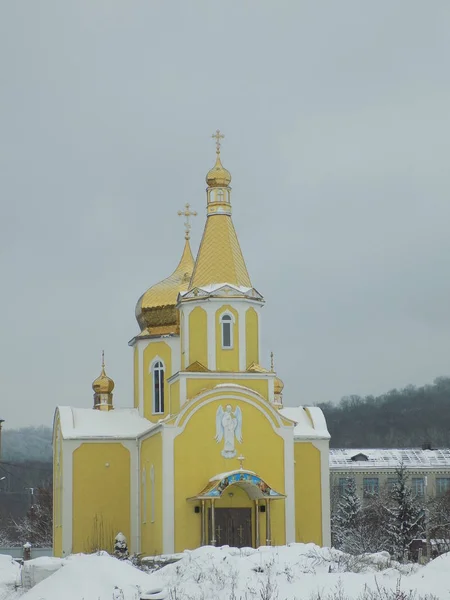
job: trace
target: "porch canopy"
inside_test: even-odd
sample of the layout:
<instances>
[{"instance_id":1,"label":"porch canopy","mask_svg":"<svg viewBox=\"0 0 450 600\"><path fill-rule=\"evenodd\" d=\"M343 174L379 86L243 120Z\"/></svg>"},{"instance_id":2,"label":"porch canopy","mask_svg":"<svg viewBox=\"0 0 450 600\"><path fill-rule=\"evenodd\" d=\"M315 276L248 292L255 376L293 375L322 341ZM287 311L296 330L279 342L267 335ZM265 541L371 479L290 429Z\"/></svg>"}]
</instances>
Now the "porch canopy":
<instances>
[{"instance_id":1,"label":"porch canopy","mask_svg":"<svg viewBox=\"0 0 450 600\"><path fill-rule=\"evenodd\" d=\"M234 485L245 490L249 498L253 500L273 500L286 498L286 496L276 491L254 472L242 469L238 469L230 472L218 474L211 478L203 490L197 495L188 499L188 501L213 500L221 497L230 486Z\"/></svg>"},{"instance_id":2,"label":"porch canopy","mask_svg":"<svg viewBox=\"0 0 450 600\"><path fill-rule=\"evenodd\" d=\"M266 545L271 545L271 526L270 505L272 500L284 499L286 496L278 492L272 488L260 477L255 472L241 469L219 474L211 478L203 490L195 496L187 499L189 501L201 502L201 544L204 545L209 542L212 546L216 545L215 501L223 496L224 492L232 486L236 486L242 488L254 503L255 509L254 513L255 527L255 545L259 548L260 540L259 515L260 511L259 504L262 500L265 506L266 520ZM211 520L210 528L206 525L206 513L207 501L210 508Z\"/></svg>"}]
</instances>

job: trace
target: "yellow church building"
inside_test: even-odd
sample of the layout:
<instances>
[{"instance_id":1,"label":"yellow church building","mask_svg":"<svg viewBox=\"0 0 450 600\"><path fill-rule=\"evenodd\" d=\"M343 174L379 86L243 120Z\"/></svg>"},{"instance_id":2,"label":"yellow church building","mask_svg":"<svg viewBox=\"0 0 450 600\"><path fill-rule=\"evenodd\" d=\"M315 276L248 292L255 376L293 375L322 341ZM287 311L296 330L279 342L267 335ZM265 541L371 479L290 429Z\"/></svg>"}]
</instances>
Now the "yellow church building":
<instances>
[{"instance_id":1,"label":"yellow church building","mask_svg":"<svg viewBox=\"0 0 450 600\"><path fill-rule=\"evenodd\" d=\"M216 131L216 163L206 176L206 223L196 259L192 255L190 240L189 205L180 213L186 217L185 245L178 265L170 276L148 289L137 301L136 316L140 331L129 343L134 354L134 408L115 408L113 402L114 381L106 375L104 363L99 377L93 382L94 408L57 407L54 419L54 554L58 556L111 548L117 532L125 534L130 552L148 555L167 554L206 545L257 546L304 542L330 545L329 435L323 414L318 407L283 407L283 384L274 371L261 365L260 331L264 297L253 287L232 220L230 173L222 166L220 152L221 133Z\"/></svg>"}]
</instances>

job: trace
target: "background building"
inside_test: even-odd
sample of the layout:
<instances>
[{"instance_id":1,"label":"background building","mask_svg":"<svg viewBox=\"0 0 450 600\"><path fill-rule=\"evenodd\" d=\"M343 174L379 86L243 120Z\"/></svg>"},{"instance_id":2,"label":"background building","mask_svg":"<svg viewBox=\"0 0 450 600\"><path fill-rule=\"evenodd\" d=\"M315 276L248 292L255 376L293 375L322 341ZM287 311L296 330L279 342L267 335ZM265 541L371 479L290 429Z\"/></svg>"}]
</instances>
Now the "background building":
<instances>
[{"instance_id":1,"label":"background building","mask_svg":"<svg viewBox=\"0 0 450 600\"><path fill-rule=\"evenodd\" d=\"M396 470L402 464L406 467L409 477L409 483L414 495L420 498L440 497L450 492L450 449L409 448L405 449L373 449L330 449L330 467L331 491L332 495L342 495L349 478L354 478L358 494L362 497L387 490L396 483Z\"/></svg>"}]
</instances>

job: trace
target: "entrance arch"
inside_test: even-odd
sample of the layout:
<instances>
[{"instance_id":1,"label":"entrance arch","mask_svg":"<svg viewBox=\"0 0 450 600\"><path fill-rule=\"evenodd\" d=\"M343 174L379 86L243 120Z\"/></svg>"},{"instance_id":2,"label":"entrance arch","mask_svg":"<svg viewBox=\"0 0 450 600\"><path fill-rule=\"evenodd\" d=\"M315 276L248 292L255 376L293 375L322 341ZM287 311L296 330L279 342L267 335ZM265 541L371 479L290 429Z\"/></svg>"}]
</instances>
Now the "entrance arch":
<instances>
[{"instance_id":1,"label":"entrance arch","mask_svg":"<svg viewBox=\"0 0 450 600\"><path fill-rule=\"evenodd\" d=\"M266 524L266 545L271 545L271 502L275 500L283 500L286 496L273 489L259 476L255 472L241 469L219 474L211 478L202 491L193 497L187 499L192 502L200 502L201 518L201 545L210 544L214 546L223 541L226 544L239 546L248 545L248 541L252 539L252 523L249 517L250 509L238 508L216 508L215 502L233 487L238 487L245 491L248 497L254 504L254 518L255 546L260 547L260 513L265 512ZM222 531L226 532L222 539ZM233 542L229 543L231 538Z\"/></svg>"}]
</instances>

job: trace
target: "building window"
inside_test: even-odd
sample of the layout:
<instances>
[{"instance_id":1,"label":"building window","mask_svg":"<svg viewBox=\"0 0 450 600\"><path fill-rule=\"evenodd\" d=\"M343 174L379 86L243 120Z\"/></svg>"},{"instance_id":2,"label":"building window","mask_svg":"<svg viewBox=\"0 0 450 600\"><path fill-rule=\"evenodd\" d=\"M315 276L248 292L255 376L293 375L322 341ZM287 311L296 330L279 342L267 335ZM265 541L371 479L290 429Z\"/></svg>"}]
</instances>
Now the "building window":
<instances>
[{"instance_id":1,"label":"building window","mask_svg":"<svg viewBox=\"0 0 450 600\"><path fill-rule=\"evenodd\" d=\"M231 315L226 313L221 316L220 320L221 324L222 340L222 349L231 349L233 346L233 319Z\"/></svg>"},{"instance_id":2,"label":"building window","mask_svg":"<svg viewBox=\"0 0 450 600\"><path fill-rule=\"evenodd\" d=\"M387 480L387 484L386 482L388 492L392 492L395 488L398 483L398 478L396 477L388 477Z\"/></svg>"},{"instance_id":3,"label":"building window","mask_svg":"<svg viewBox=\"0 0 450 600\"><path fill-rule=\"evenodd\" d=\"M436 495L439 496L443 496L450 492L450 478L448 477L440 477L436 478Z\"/></svg>"},{"instance_id":4,"label":"building window","mask_svg":"<svg viewBox=\"0 0 450 600\"><path fill-rule=\"evenodd\" d=\"M342 497L346 492L348 488L355 481L351 478L339 478L338 486L339 494Z\"/></svg>"},{"instance_id":5,"label":"building window","mask_svg":"<svg viewBox=\"0 0 450 600\"><path fill-rule=\"evenodd\" d=\"M424 488L425 490L424 482L424 478L412 478L411 483L411 487L413 495L417 497L423 497L424 495Z\"/></svg>"},{"instance_id":6,"label":"building window","mask_svg":"<svg viewBox=\"0 0 450 600\"><path fill-rule=\"evenodd\" d=\"M377 495L379 490L379 479L377 478L366 478L366 476L363 480L363 488L364 496L366 496Z\"/></svg>"},{"instance_id":7,"label":"building window","mask_svg":"<svg viewBox=\"0 0 450 600\"><path fill-rule=\"evenodd\" d=\"M153 367L153 414L159 414L164 413L164 367L162 361L157 361Z\"/></svg>"}]
</instances>

